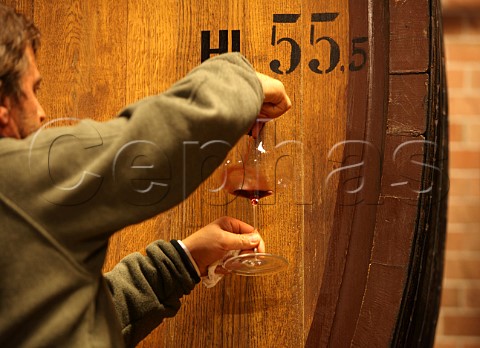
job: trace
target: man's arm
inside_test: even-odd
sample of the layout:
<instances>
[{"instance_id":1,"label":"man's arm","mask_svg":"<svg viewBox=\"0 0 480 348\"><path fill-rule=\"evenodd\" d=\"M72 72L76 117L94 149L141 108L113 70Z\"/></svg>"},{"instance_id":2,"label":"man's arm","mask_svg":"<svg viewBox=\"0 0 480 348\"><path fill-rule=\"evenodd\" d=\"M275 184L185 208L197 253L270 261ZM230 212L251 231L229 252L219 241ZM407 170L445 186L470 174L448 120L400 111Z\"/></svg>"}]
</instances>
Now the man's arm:
<instances>
[{"instance_id":1,"label":"man's arm","mask_svg":"<svg viewBox=\"0 0 480 348\"><path fill-rule=\"evenodd\" d=\"M127 346L134 346L144 338L167 317L173 317L181 307L180 298L190 293L200 278L181 248L175 248L174 244L161 241L156 241L147 247L145 256L139 253L132 254L123 259L112 271L105 274L105 278L109 287L122 328L122 332ZM260 252L264 252L264 243L259 234L255 232L253 227L241 221L228 217L222 217L189 236L183 242L191 254L196 265L202 276L206 275L208 266L216 261L224 258L229 250L251 250L256 247Z\"/></svg>"},{"instance_id":2,"label":"man's arm","mask_svg":"<svg viewBox=\"0 0 480 348\"><path fill-rule=\"evenodd\" d=\"M134 253L127 256L109 272L105 274L106 281L112 295L113 301L121 324L123 336L127 347L133 347L143 339L166 318L174 316L181 307L180 298L190 293L196 284L182 260L178 252L171 243L163 241L157 241L146 247L146 255Z\"/></svg>"},{"instance_id":3,"label":"man's arm","mask_svg":"<svg viewBox=\"0 0 480 348\"><path fill-rule=\"evenodd\" d=\"M42 130L23 141L4 141L3 150L11 164L9 174L1 177L4 194L43 225L63 243L70 244L78 249L80 241L91 239L98 240L100 234L107 236L126 226L144 220L173 207L190 195L211 172L205 172L200 158L195 153L201 146L214 142L216 156L221 161L235 143L252 125L261 108L264 96L261 83L249 63L239 54L229 54L213 58L195 69L165 92L157 96L149 97L130 106L121 112L122 117L104 123L87 120L74 127L48 128ZM24 183L20 190L17 184L19 181Z\"/></svg>"}]
</instances>

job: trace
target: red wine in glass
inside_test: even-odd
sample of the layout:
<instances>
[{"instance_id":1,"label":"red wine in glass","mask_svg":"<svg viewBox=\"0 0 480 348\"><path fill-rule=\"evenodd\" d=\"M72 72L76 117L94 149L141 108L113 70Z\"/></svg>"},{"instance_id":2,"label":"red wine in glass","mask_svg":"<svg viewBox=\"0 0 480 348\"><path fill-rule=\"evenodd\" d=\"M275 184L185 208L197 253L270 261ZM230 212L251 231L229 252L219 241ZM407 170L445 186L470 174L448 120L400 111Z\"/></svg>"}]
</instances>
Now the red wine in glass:
<instances>
[{"instance_id":1,"label":"red wine in glass","mask_svg":"<svg viewBox=\"0 0 480 348\"><path fill-rule=\"evenodd\" d=\"M222 189L230 194L248 199L253 209L253 227L258 232L257 219L257 212L259 200L265 197L273 194L275 163L273 153L269 155L264 145L262 135L260 132L257 137L247 136L243 139L246 150L241 159L232 158L227 160L224 167ZM281 256L269 253L258 253L256 247L252 253L245 253L230 258L224 262L223 267L228 270L240 275L249 276L253 276L277 273L287 268L288 264L286 259Z\"/></svg>"},{"instance_id":2,"label":"red wine in glass","mask_svg":"<svg viewBox=\"0 0 480 348\"><path fill-rule=\"evenodd\" d=\"M263 173L259 172L253 168L246 168L242 165L234 165L226 170L226 179L224 182L224 190L233 195L243 197L248 199L252 205L257 205L259 200L260 199L273 194L273 190L269 186L267 177Z\"/></svg>"},{"instance_id":3,"label":"red wine in glass","mask_svg":"<svg viewBox=\"0 0 480 348\"><path fill-rule=\"evenodd\" d=\"M259 190L255 189L251 190L242 189L238 189L238 190L233 191L233 194L237 196L243 197L249 199L251 204L255 206L256 205L257 205L260 199L270 195L274 192L271 190Z\"/></svg>"},{"instance_id":4,"label":"red wine in glass","mask_svg":"<svg viewBox=\"0 0 480 348\"><path fill-rule=\"evenodd\" d=\"M273 190L270 187L268 177L259 171L258 168L245 167L242 165L232 165L225 172L226 176L223 181L223 189L230 194L248 199L253 208L253 227L258 231L257 220L257 206L260 199L273 194ZM258 253L256 248L253 253L241 254L226 260L223 266L228 270L244 276L257 276L276 273L282 271L287 267L288 263L283 257L268 253Z\"/></svg>"}]
</instances>

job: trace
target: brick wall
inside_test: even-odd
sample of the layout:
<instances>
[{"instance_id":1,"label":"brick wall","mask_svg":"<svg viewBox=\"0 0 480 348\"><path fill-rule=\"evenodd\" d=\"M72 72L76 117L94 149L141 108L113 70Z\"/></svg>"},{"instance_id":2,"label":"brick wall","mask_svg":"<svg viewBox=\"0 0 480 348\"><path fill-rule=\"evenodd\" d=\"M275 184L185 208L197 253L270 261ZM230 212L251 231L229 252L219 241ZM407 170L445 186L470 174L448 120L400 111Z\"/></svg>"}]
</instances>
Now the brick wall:
<instances>
[{"instance_id":1,"label":"brick wall","mask_svg":"<svg viewBox=\"0 0 480 348\"><path fill-rule=\"evenodd\" d=\"M444 38L446 49L446 63L449 92L450 142L450 183L444 284L440 314L437 330L435 348L480 348L480 0L443 0Z\"/></svg>"}]
</instances>

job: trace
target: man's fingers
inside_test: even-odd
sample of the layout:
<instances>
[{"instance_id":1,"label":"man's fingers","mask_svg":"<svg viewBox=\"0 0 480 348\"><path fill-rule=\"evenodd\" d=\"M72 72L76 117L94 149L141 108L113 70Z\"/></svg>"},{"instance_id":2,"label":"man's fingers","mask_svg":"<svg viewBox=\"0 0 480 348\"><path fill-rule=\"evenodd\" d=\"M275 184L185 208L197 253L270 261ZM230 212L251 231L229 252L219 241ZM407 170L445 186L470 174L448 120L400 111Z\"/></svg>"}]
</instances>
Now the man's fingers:
<instances>
[{"instance_id":1,"label":"man's fingers","mask_svg":"<svg viewBox=\"0 0 480 348\"><path fill-rule=\"evenodd\" d=\"M278 104L272 103L264 103L261 108L259 117L263 117L272 119L278 117L282 115L291 108L291 104L290 100L282 99Z\"/></svg>"},{"instance_id":2,"label":"man's fingers","mask_svg":"<svg viewBox=\"0 0 480 348\"><path fill-rule=\"evenodd\" d=\"M240 220L226 216L224 216L215 221L223 230L236 234L245 234L252 233L254 230L253 226L250 225Z\"/></svg>"},{"instance_id":3,"label":"man's fingers","mask_svg":"<svg viewBox=\"0 0 480 348\"><path fill-rule=\"evenodd\" d=\"M244 250L253 249L259 246L260 243L263 242L259 233L255 232L254 233L244 234L231 234L227 237L228 239L227 244L230 250Z\"/></svg>"},{"instance_id":4,"label":"man's fingers","mask_svg":"<svg viewBox=\"0 0 480 348\"><path fill-rule=\"evenodd\" d=\"M257 251L261 253L264 253L265 251L265 244L263 240L264 239L261 239L259 245L257 247Z\"/></svg>"},{"instance_id":5,"label":"man's fingers","mask_svg":"<svg viewBox=\"0 0 480 348\"><path fill-rule=\"evenodd\" d=\"M257 139L260 133L263 128L264 124L264 122L260 122L256 121L254 125L252 127L248 134L254 138Z\"/></svg>"},{"instance_id":6,"label":"man's fingers","mask_svg":"<svg viewBox=\"0 0 480 348\"><path fill-rule=\"evenodd\" d=\"M245 250L257 248L258 252L264 252L265 248L265 245L263 240L259 233L250 225L240 220L229 217L222 217L215 222L225 231L230 232L225 234L223 243L227 250Z\"/></svg>"},{"instance_id":7,"label":"man's fingers","mask_svg":"<svg viewBox=\"0 0 480 348\"><path fill-rule=\"evenodd\" d=\"M261 116L269 118L275 118L280 116L290 109L292 105L291 101L288 95L282 82L278 80L257 72L257 76L258 76L261 82L264 93L264 100L260 114Z\"/></svg>"}]
</instances>

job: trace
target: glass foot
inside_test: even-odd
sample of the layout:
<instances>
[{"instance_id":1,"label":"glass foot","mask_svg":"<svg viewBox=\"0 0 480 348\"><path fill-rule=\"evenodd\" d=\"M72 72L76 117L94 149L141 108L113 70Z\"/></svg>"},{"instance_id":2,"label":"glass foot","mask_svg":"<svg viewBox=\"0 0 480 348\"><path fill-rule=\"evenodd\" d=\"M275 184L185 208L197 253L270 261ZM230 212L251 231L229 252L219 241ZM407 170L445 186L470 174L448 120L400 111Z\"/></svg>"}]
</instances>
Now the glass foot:
<instances>
[{"instance_id":1,"label":"glass foot","mask_svg":"<svg viewBox=\"0 0 480 348\"><path fill-rule=\"evenodd\" d=\"M288 261L281 256L267 253L249 253L239 255L226 260L223 265L224 268L236 274L246 276L258 276L277 273L286 269L288 265Z\"/></svg>"}]
</instances>

